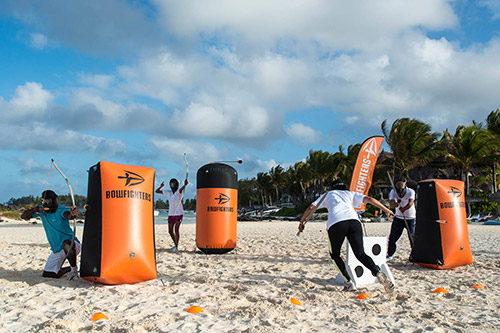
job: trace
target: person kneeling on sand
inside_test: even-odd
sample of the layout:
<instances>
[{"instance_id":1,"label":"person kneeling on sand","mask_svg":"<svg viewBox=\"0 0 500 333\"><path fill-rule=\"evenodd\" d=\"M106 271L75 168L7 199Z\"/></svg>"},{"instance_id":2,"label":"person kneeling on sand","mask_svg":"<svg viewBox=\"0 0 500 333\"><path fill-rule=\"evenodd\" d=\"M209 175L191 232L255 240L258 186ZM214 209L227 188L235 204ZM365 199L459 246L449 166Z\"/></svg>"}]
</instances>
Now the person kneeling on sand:
<instances>
[{"instance_id":1,"label":"person kneeling on sand","mask_svg":"<svg viewBox=\"0 0 500 333\"><path fill-rule=\"evenodd\" d=\"M78 279L77 260L77 256L81 250L81 244L76 237L73 242L74 233L69 224L69 219L76 217L79 213L78 208L73 206L70 210L63 206L58 204L57 194L51 190L47 190L42 193L42 206L36 206L23 212L21 218L28 220L33 217L40 217L52 252L48 258L42 274L42 277L59 278L70 271L69 280ZM62 268L62 266L67 257L71 267L66 267Z\"/></svg>"},{"instance_id":2,"label":"person kneeling on sand","mask_svg":"<svg viewBox=\"0 0 500 333\"><path fill-rule=\"evenodd\" d=\"M304 231L304 222L309 215L317 208L325 208L328 210L327 229L330 246L330 254L337 268L345 281L344 290L356 290L356 286L352 281L346 269L345 263L340 256L341 247L345 238L347 238L355 256L363 265L369 269L372 273L384 287L387 292L391 292L394 288L393 284L374 262L364 251L362 226L357 213L354 208L363 204L371 204L381 209L390 217L394 215L392 211L377 200L371 197L356 192L348 191L346 185L337 181L333 186L332 190L321 196L307 208L302 217L299 224L299 232Z\"/></svg>"}]
</instances>

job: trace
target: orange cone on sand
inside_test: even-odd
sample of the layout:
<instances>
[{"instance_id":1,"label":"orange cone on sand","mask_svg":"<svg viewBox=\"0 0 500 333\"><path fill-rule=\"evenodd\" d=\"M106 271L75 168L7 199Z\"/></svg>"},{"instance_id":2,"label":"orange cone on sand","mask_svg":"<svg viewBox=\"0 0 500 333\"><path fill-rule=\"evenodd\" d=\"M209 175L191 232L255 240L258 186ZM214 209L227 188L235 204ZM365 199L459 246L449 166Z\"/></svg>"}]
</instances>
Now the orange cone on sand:
<instances>
[{"instance_id":1,"label":"orange cone on sand","mask_svg":"<svg viewBox=\"0 0 500 333\"><path fill-rule=\"evenodd\" d=\"M96 312L90 319L91 321L98 322L105 320L108 320L108 317L102 313L100 312Z\"/></svg>"},{"instance_id":2,"label":"orange cone on sand","mask_svg":"<svg viewBox=\"0 0 500 333\"><path fill-rule=\"evenodd\" d=\"M476 284L472 286L472 288L477 290L478 289L484 289L484 287L483 286L479 284Z\"/></svg>"},{"instance_id":3,"label":"orange cone on sand","mask_svg":"<svg viewBox=\"0 0 500 333\"><path fill-rule=\"evenodd\" d=\"M297 305L302 305L302 303L298 300L297 299L292 297L290 300L291 303Z\"/></svg>"},{"instance_id":4,"label":"orange cone on sand","mask_svg":"<svg viewBox=\"0 0 500 333\"><path fill-rule=\"evenodd\" d=\"M440 287L436 289L432 292L435 293L443 293L445 294L449 292L445 289Z\"/></svg>"},{"instance_id":5,"label":"orange cone on sand","mask_svg":"<svg viewBox=\"0 0 500 333\"><path fill-rule=\"evenodd\" d=\"M365 293L361 293L359 294L354 298L363 300L369 298L371 297L369 296Z\"/></svg>"},{"instance_id":6,"label":"orange cone on sand","mask_svg":"<svg viewBox=\"0 0 500 333\"><path fill-rule=\"evenodd\" d=\"M199 306L193 305L195 306L192 306L188 309L185 311L189 313L196 314L202 312L204 312Z\"/></svg>"}]
</instances>

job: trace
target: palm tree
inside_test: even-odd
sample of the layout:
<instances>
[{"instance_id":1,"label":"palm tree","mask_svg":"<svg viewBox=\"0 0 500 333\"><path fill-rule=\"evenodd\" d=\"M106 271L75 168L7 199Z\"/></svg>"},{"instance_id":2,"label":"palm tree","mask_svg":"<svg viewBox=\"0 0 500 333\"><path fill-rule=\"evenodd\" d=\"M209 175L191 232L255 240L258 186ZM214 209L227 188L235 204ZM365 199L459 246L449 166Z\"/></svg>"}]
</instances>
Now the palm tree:
<instances>
[{"instance_id":1,"label":"palm tree","mask_svg":"<svg viewBox=\"0 0 500 333\"><path fill-rule=\"evenodd\" d=\"M447 146L448 153L447 158L450 163L460 169L462 181L465 181L467 195L470 195L469 175L473 175L474 168L481 167L485 167L491 160L491 156L497 153L499 146L499 141L491 132L476 125L465 126L461 125L456 128L454 136L448 131L444 131L444 140Z\"/></svg>"},{"instance_id":2,"label":"palm tree","mask_svg":"<svg viewBox=\"0 0 500 333\"><path fill-rule=\"evenodd\" d=\"M313 175L309 164L305 162L301 161L296 163L295 163L293 168L296 181L299 185L301 189L302 195L302 199L305 200L307 199L308 191L313 181Z\"/></svg>"},{"instance_id":3,"label":"palm tree","mask_svg":"<svg viewBox=\"0 0 500 333\"><path fill-rule=\"evenodd\" d=\"M270 173L269 171L270 180L273 186L274 186L276 197L276 202L280 200L279 193L279 188L283 185L284 181L284 169L279 164L276 166L271 168Z\"/></svg>"},{"instance_id":4,"label":"palm tree","mask_svg":"<svg viewBox=\"0 0 500 333\"><path fill-rule=\"evenodd\" d=\"M387 120L384 120L381 126L382 132L393 154L392 158L394 165L400 172L404 176L409 179L409 171L416 167L423 166L445 153L442 148L438 139L439 134L431 132L431 126L415 119L401 118L394 121L390 130L387 125Z\"/></svg>"},{"instance_id":5,"label":"palm tree","mask_svg":"<svg viewBox=\"0 0 500 333\"><path fill-rule=\"evenodd\" d=\"M495 111L491 111L487 118L487 129L491 132L500 140L500 110L498 107ZM492 192L497 192L497 171L498 151L493 157L492 169L493 187Z\"/></svg>"},{"instance_id":6,"label":"palm tree","mask_svg":"<svg viewBox=\"0 0 500 333\"><path fill-rule=\"evenodd\" d=\"M261 172L260 171L257 175L256 183L262 199L262 203L263 207L267 204L267 196L270 191L272 188L270 177L267 173Z\"/></svg>"},{"instance_id":7,"label":"palm tree","mask_svg":"<svg viewBox=\"0 0 500 333\"><path fill-rule=\"evenodd\" d=\"M341 146L339 146L339 152L334 154L337 164L335 172L334 178L342 181L346 184L350 183L356 162L361 145L362 144L358 143L353 145L349 145L347 149L347 153L344 153L344 148Z\"/></svg>"},{"instance_id":8,"label":"palm tree","mask_svg":"<svg viewBox=\"0 0 500 333\"><path fill-rule=\"evenodd\" d=\"M306 161L313 175L313 182L314 190L318 193L322 193L325 187L325 183L332 179L333 175L333 171L335 168L335 160L333 157L333 155L328 152L310 150L309 155Z\"/></svg>"}]
</instances>

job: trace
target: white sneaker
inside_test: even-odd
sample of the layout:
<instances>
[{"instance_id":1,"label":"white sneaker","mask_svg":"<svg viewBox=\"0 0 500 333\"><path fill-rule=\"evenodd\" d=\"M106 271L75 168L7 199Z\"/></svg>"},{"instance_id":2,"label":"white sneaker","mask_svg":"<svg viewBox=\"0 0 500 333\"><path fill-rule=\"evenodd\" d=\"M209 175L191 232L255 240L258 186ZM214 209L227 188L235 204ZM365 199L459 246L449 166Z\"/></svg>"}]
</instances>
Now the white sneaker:
<instances>
[{"instance_id":1,"label":"white sneaker","mask_svg":"<svg viewBox=\"0 0 500 333\"><path fill-rule=\"evenodd\" d=\"M353 291L357 290L357 289L355 285L352 281L349 281L344 283L344 289L342 290L347 291Z\"/></svg>"},{"instance_id":2,"label":"white sneaker","mask_svg":"<svg viewBox=\"0 0 500 333\"><path fill-rule=\"evenodd\" d=\"M376 276L380 284L381 283L384 287L385 291L390 293L394 291L394 285L383 272L379 271Z\"/></svg>"},{"instance_id":3,"label":"white sneaker","mask_svg":"<svg viewBox=\"0 0 500 333\"><path fill-rule=\"evenodd\" d=\"M178 251L176 247L174 246L171 250L172 253L177 253Z\"/></svg>"},{"instance_id":4,"label":"white sneaker","mask_svg":"<svg viewBox=\"0 0 500 333\"><path fill-rule=\"evenodd\" d=\"M70 272L70 274L68 280L79 280L79 277L77 272Z\"/></svg>"}]
</instances>

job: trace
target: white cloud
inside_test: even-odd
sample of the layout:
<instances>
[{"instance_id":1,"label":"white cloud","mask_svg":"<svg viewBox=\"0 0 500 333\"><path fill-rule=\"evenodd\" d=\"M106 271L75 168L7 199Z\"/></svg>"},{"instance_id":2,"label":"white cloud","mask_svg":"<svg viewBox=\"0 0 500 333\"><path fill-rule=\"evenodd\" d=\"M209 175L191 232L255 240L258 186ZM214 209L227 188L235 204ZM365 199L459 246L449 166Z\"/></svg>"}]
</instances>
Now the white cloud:
<instances>
[{"instance_id":1,"label":"white cloud","mask_svg":"<svg viewBox=\"0 0 500 333\"><path fill-rule=\"evenodd\" d=\"M48 45L48 41L47 37L43 34L37 33L31 33L30 36L30 43L33 48L40 50L44 49Z\"/></svg>"},{"instance_id":2,"label":"white cloud","mask_svg":"<svg viewBox=\"0 0 500 333\"><path fill-rule=\"evenodd\" d=\"M316 0L274 1L259 0L242 3L229 0L219 0L207 2L193 1L156 1L160 14L160 20L168 30L184 38L197 38L200 32L209 35L222 33L228 39L243 39L248 44L266 46L272 45L277 39L288 38L298 39L303 41L314 40L329 47L350 48L359 48L372 47L385 41L387 37L396 35L401 31L420 25L435 28L449 28L456 24L457 20L448 2L444 0L423 0L417 4L412 0L372 1L365 0L349 1Z\"/></svg>"},{"instance_id":3,"label":"white cloud","mask_svg":"<svg viewBox=\"0 0 500 333\"><path fill-rule=\"evenodd\" d=\"M291 123L286 129L286 134L296 142L302 145L307 145L313 143L318 143L321 141L322 135L320 131L315 130L309 126L299 123Z\"/></svg>"},{"instance_id":4,"label":"white cloud","mask_svg":"<svg viewBox=\"0 0 500 333\"><path fill-rule=\"evenodd\" d=\"M195 140L175 139L160 137L154 137L149 140L149 142L160 154L165 155L171 160L182 162L183 160L183 154L186 153L189 161L189 165L194 166L211 161L219 160L220 154L219 150L212 143Z\"/></svg>"},{"instance_id":5,"label":"white cloud","mask_svg":"<svg viewBox=\"0 0 500 333\"><path fill-rule=\"evenodd\" d=\"M500 83L499 46L497 41L465 49L443 38L436 40L426 37L426 31L456 28L459 23L448 0L421 0L418 4L410 0L357 0L349 2L337 0L253 1L242 3L229 0L199 1L152 1L158 10L155 15L141 3L107 0L98 11L93 1L71 6L63 2L44 3L35 8L26 3L12 4L19 19L28 25L43 26L31 23L38 20L48 26L36 38L57 41L91 52L115 53L132 47L133 62L126 62L110 74L79 74L79 82L87 87L71 90L67 104L57 108L53 104L54 96L38 83L29 82L18 89L11 101L0 101L2 115L15 107L17 118L32 116L42 122L42 115L50 115L50 121L76 131L81 129L132 131L163 137L214 139L232 143L258 146L287 135L302 142L315 143L321 141L321 132L297 123L284 127L285 112L318 107L342 114L346 124L379 127L382 119L408 116L432 120L436 125L450 121L435 115L447 115L457 122L472 119L471 111L496 103Z\"/></svg>"},{"instance_id":6,"label":"white cloud","mask_svg":"<svg viewBox=\"0 0 500 333\"><path fill-rule=\"evenodd\" d=\"M0 132L4 134L0 138L0 148L5 149L14 149L40 151L92 152L98 155L107 157L121 155L127 152L126 146L121 140L113 139L108 139L91 135L79 133L71 130L63 130L48 126L44 124L36 122L21 126L6 124L0 124Z\"/></svg>"},{"instance_id":7,"label":"white cloud","mask_svg":"<svg viewBox=\"0 0 500 333\"><path fill-rule=\"evenodd\" d=\"M2 106L6 109L1 110L6 116L14 118L19 118L24 116L35 115L45 112L54 98L52 94L48 91L43 89L42 84L35 82L26 82L26 84L22 86L18 86L13 97L6 106Z\"/></svg>"},{"instance_id":8,"label":"white cloud","mask_svg":"<svg viewBox=\"0 0 500 333\"><path fill-rule=\"evenodd\" d=\"M496 0L479 0L479 4L481 5L489 8L493 15L491 19L496 20L500 19L500 1Z\"/></svg>"},{"instance_id":9,"label":"white cloud","mask_svg":"<svg viewBox=\"0 0 500 333\"><path fill-rule=\"evenodd\" d=\"M93 86L100 89L106 89L110 88L115 79L112 75L96 74L81 74L80 77L80 82L83 84Z\"/></svg>"},{"instance_id":10,"label":"white cloud","mask_svg":"<svg viewBox=\"0 0 500 333\"><path fill-rule=\"evenodd\" d=\"M19 163L21 175L22 174L28 175L36 173L45 174L49 171L49 165L48 163L44 164L41 164L34 159L30 157L28 158L21 158L17 159L17 161L18 165Z\"/></svg>"}]
</instances>

